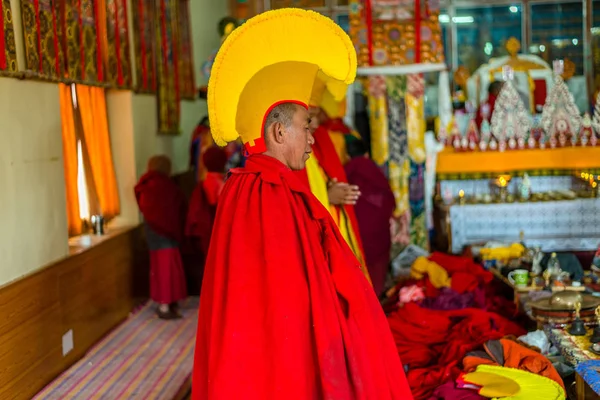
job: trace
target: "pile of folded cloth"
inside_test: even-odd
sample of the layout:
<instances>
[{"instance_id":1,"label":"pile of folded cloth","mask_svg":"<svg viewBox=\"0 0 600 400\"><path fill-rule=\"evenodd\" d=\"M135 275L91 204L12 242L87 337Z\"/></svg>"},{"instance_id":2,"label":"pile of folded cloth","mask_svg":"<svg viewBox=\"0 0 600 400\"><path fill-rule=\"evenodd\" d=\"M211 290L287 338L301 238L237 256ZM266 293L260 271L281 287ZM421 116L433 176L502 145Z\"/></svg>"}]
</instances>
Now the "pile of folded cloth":
<instances>
[{"instance_id":1,"label":"pile of folded cloth","mask_svg":"<svg viewBox=\"0 0 600 400\"><path fill-rule=\"evenodd\" d=\"M388 308L388 320L400 357L407 371L407 377L415 399L480 399L484 393L498 393L490 389L497 375L500 381L515 378L506 377L504 369L517 369L550 381L549 393L555 393L553 383L557 383L564 399L564 392L559 375L545 356L505 337L517 337L526 333L522 327L508 319L514 315L514 304L491 290L493 276L480 265L467 258L435 253L428 258L419 258L414 263L411 272L412 279L404 282L397 289L397 298L392 308ZM518 373L519 379L534 379L537 384L542 384L539 379ZM486 371L484 375L479 369L500 368L494 372ZM466 374L468 382L457 383ZM478 386L483 375L486 385ZM548 399L556 398L549 395Z\"/></svg>"}]
</instances>

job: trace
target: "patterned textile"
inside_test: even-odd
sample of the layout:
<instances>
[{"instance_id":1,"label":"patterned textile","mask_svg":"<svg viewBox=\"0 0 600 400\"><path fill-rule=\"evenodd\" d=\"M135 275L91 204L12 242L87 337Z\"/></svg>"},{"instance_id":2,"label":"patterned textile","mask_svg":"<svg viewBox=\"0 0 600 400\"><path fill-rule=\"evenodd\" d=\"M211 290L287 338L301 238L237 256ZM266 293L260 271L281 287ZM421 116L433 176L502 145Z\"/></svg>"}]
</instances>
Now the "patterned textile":
<instances>
[{"instance_id":1,"label":"patterned textile","mask_svg":"<svg viewBox=\"0 0 600 400\"><path fill-rule=\"evenodd\" d=\"M0 75L4 72L11 73L17 72L17 65L15 41L13 23L10 0L0 0Z\"/></svg>"},{"instance_id":2,"label":"patterned textile","mask_svg":"<svg viewBox=\"0 0 600 400\"><path fill-rule=\"evenodd\" d=\"M45 78L60 78L62 74L61 64L62 54L57 33L58 25L58 21L55 7L53 7L51 0L22 0L21 7L24 41L26 56L26 68L31 71L35 72L37 76Z\"/></svg>"},{"instance_id":3,"label":"patterned textile","mask_svg":"<svg viewBox=\"0 0 600 400\"><path fill-rule=\"evenodd\" d=\"M271 0L271 9L276 9L289 7L306 8L317 8L326 6L326 0Z\"/></svg>"},{"instance_id":4,"label":"patterned textile","mask_svg":"<svg viewBox=\"0 0 600 400\"><path fill-rule=\"evenodd\" d=\"M178 0L158 0L158 9L156 15L157 19L156 24L159 30L157 37L157 51L158 59L157 64L158 100L158 122L160 134L175 135L180 133L179 125L180 121L179 65L179 48L177 40L177 12Z\"/></svg>"},{"instance_id":5,"label":"patterned textile","mask_svg":"<svg viewBox=\"0 0 600 400\"><path fill-rule=\"evenodd\" d=\"M428 239L427 220L425 210L425 164L426 160L425 139L424 89L425 85L424 78L422 74L407 75L406 113L408 140L408 153L410 160L410 171L409 184L410 192L409 197L411 216L410 231L411 243L426 249L428 248Z\"/></svg>"},{"instance_id":6,"label":"patterned textile","mask_svg":"<svg viewBox=\"0 0 600 400\"><path fill-rule=\"evenodd\" d=\"M174 398L189 381L193 366L193 355L198 313L198 298L191 298L182 308L183 319L174 321L165 321L157 318L154 314L154 306L151 302L118 327L97 345L82 359L70 368L34 397L35 400L46 400L129 399L160 400Z\"/></svg>"},{"instance_id":7,"label":"patterned textile","mask_svg":"<svg viewBox=\"0 0 600 400\"><path fill-rule=\"evenodd\" d=\"M385 165L389 157L388 131L387 114L386 81L383 76L373 76L368 78L368 96L369 114L371 133L371 157L377 164L381 166Z\"/></svg>"},{"instance_id":8,"label":"patterned textile","mask_svg":"<svg viewBox=\"0 0 600 400\"><path fill-rule=\"evenodd\" d=\"M357 50L359 66L378 65L402 65L422 62L429 63L439 63L444 62L444 52L440 25L438 21L439 9L439 4L432 2L421 1L419 10L415 9L415 1L397 0L392 1L386 0L350 0L349 4L350 12L350 34Z\"/></svg>"},{"instance_id":9,"label":"patterned textile","mask_svg":"<svg viewBox=\"0 0 600 400\"><path fill-rule=\"evenodd\" d=\"M410 242L424 249L428 249L428 231L426 226L425 201L425 184L424 180L425 172L425 163L415 163L411 158L410 165L409 190L409 198L411 219L410 230Z\"/></svg>"},{"instance_id":10,"label":"patterned textile","mask_svg":"<svg viewBox=\"0 0 600 400\"><path fill-rule=\"evenodd\" d=\"M179 44L179 67L180 93L182 99L196 100L197 92L195 82L195 77L192 47L191 29L190 8L190 0L179 0L178 14Z\"/></svg>"},{"instance_id":11,"label":"patterned textile","mask_svg":"<svg viewBox=\"0 0 600 400\"><path fill-rule=\"evenodd\" d=\"M580 363L576 366L576 371L592 389L596 394L600 395L600 360L591 360Z\"/></svg>"},{"instance_id":12,"label":"patterned textile","mask_svg":"<svg viewBox=\"0 0 600 400\"><path fill-rule=\"evenodd\" d=\"M135 11L133 20L134 26L134 40L136 80L135 88L138 93L147 93L151 94L156 93L157 88L156 71L157 54L156 45L156 15L155 0L134 0L133 7Z\"/></svg>"},{"instance_id":13,"label":"patterned textile","mask_svg":"<svg viewBox=\"0 0 600 400\"><path fill-rule=\"evenodd\" d=\"M387 78L388 108L389 140L389 158L391 162L401 165L408 155L408 141L406 121L406 104L405 100L406 90L406 76L394 76Z\"/></svg>"},{"instance_id":14,"label":"patterned textile","mask_svg":"<svg viewBox=\"0 0 600 400\"><path fill-rule=\"evenodd\" d=\"M132 87L132 72L130 59L127 8L127 0L106 0L106 18L108 45L108 50L106 80L114 86L128 88Z\"/></svg>"}]
</instances>

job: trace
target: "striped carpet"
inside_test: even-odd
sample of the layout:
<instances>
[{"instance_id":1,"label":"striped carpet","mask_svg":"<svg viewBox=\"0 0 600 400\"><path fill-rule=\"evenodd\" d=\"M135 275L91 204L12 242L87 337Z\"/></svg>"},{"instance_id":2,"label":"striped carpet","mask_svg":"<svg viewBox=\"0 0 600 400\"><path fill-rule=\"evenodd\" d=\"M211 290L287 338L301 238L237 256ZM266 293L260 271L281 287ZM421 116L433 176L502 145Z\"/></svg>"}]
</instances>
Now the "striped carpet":
<instances>
[{"instance_id":1,"label":"striped carpet","mask_svg":"<svg viewBox=\"0 0 600 400\"><path fill-rule=\"evenodd\" d=\"M197 321L198 298L190 298L182 307L183 319L175 321L164 321L157 318L154 311L155 305L150 303L134 314L98 344L81 360L60 376L35 397L36 400L77 400L104 399L116 400L120 399L171 400L180 394L182 388L188 385L193 365L193 353Z\"/></svg>"}]
</instances>

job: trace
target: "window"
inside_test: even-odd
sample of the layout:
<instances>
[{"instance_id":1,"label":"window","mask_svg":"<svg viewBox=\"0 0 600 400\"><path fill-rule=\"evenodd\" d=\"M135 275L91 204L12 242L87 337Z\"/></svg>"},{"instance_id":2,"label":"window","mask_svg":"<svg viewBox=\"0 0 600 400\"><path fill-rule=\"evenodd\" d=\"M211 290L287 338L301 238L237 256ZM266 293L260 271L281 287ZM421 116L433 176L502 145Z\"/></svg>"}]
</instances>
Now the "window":
<instances>
[{"instance_id":1,"label":"window","mask_svg":"<svg viewBox=\"0 0 600 400\"><path fill-rule=\"evenodd\" d=\"M583 55L583 13L582 2L563 2L565 3L537 4L531 4L531 43L529 47L530 52L538 55L551 65L553 60L567 58L573 62L576 68L575 75L583 75L584 60Z\"/></svg>"},{"instance_id":2,"label":"window","mask_svg":"<svg viewBox=\"0 0 600 400\"><path fill-rule=\"evenodd\" d=\"M102 215L106 221L120 213L120 205L111 151L105 100L105 92L103 88L74 84L68 85L60 84L60 99L67 206L68 227L70 236L81 234L89 226L88 222L93 215Z\"/></svg>"},{"instance_id":3,"label":"window","mask_svg":"<svg viewBox=\"0 0 600 400\"><path fill-rule=\"evenodd\" d=\"M491 58L507 55L505 44L510 37L514 37L522 41L522 10L520 5L501 5L469 8L457 7L452 20L448 14L440 15L439 19L443 27L451 23L456 26L456 37L454 41L457 45L457 58L456 62L458 66L466 66L471 73ZM451 50L451 45L446 43L446 51Z\"/></svg>"}]
</instances>

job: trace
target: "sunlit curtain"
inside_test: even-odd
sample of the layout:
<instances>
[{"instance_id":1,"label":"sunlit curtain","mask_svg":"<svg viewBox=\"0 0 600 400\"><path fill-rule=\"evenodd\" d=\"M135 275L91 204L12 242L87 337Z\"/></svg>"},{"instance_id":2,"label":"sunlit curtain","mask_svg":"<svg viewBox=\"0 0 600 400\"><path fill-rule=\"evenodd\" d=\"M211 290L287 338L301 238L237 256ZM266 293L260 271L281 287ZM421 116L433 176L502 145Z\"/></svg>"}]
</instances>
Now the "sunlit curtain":
<instances>
[{"instance_id":1,"label":"sunlit curtain","mask_svg":"<svg viewBox=\"0 0 600 400\"><path fill-rule=\"evenodd\" d=\"M105 219L110 219L120 213L120 203L111 149L104 88L76 85L78 106L81 117L82 129L94 183L100 206L101 212Z\"/></svg>"},{"instance_id":2,"label":"sunlit curtain","mask_svg":"<svg viewBox=\"0 0 600 400\"><path fill-rule=\"evenodd\" d=\"M71 236L80 234L82 229L82 224L80 216L80 212L78 190L78 154L77 150L78 146L74 122L73 109L73 105L70 86L62 84L59 87L62 130L63 152L63 156L65 176L68 229Z\"/></svg>"}]
</instances>

